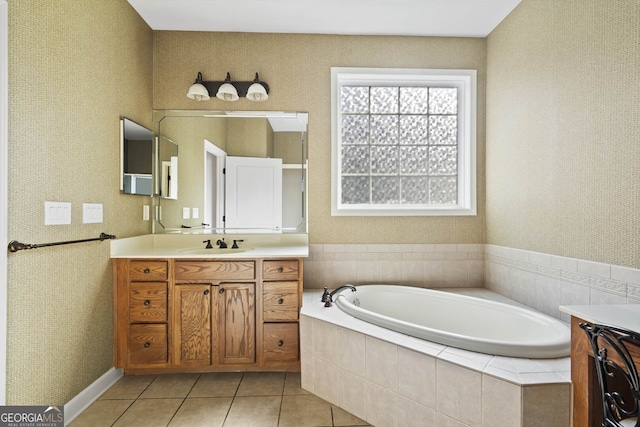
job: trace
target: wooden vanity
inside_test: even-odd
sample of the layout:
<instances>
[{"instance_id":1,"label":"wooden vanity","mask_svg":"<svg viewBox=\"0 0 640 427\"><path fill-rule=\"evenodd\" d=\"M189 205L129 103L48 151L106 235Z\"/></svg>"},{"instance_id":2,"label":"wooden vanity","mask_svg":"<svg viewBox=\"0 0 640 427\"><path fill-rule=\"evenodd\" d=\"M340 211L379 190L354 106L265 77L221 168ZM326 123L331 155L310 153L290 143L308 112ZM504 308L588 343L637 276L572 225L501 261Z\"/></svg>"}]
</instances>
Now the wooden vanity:
<instances>
[{"instance_id":1,"label":"wooden vanity","mask_svg":"<svg viewBox=\"0 0 640 427\"><path fill-rule=\"evenodd\" d=\"M600 391L596 373L592 350L586 335L579 325L584 322L614 325L640 333L640 304L628 304L626 305L607 305L561 306L560 310L571 315L571 332L572 336L571 355L571 375L573 386L573 427L600 427L602 420L602 407ZM630 351L636 365L640 370L640 348L632 347Z\"/></svg>"},{"instance_id":2,"label":"wooden vanity","mask_svg":"<svg viewBox=\"0 0 640 427\"><path fill-rule=\"evenodd\" d=\"M303 264L301 258L266 259L262 258L243 259L135 258L115 258L114 263L114 307L115 367L124 369L126 374L182 372L235 371L275 371L300 370L298 312L302 302L302 284Z\"/></svg>"}]
</instances>

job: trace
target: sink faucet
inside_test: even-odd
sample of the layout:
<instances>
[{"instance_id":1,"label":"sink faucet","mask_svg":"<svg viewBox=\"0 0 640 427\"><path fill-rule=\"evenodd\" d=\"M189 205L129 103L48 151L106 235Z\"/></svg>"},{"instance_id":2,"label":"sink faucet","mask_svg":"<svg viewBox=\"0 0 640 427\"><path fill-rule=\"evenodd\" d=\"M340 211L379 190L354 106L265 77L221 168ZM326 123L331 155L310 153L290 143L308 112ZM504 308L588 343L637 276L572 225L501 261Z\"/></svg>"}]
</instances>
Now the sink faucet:
<instances>
[{"instance_id":1,"label":"sink faucet","mask_svg":"<svg viewBox=\"0 0 640 427\"><path fill-rule=\"evenodd\" d=\"M220 240L217 240L216 244L217 244L220 249L226 249L228 247L227 244L224 240L224 238Z\"/></svg>"},{"instance_id":2,"label":"sink faucet","mask_svg":"<svg viewBox=\"0 0 640 427\"><path fill-rule=\"evenodd\" d=\"M357 288L352 285L348 284L347 285L343 285L335 289L334 291L330 292L328 291L328 287L324 287L324 290L321 301L325 303L325 307L331 307L333 302L333 296L337 293L341 291L346 288L350 288L352 292L356 292Z\"/></svg>"}]
</instances>

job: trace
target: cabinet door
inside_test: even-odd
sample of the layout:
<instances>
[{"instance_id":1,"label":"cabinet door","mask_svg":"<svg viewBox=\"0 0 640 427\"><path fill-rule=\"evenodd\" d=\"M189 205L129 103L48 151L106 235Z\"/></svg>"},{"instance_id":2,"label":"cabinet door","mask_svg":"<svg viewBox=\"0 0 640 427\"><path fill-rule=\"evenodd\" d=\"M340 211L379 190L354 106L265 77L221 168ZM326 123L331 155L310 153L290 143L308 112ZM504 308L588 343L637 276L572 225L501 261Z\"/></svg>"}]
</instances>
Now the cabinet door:
<instances>
[{"instance_id":1,"label":"cabinet door","mask_svg":"<svg viewBox=\"0 0 640 427\"><path fill-rule=\"evenodd\" d=\"M212 287L208 284L192 284L188 285L179 285L175 287L179 318L175 324L176 337L174 345L176 365L184 366L206 366L211 364L212 351L211 318L211 293Z\"/></svg>"},{"instance_id":2,"label":"cabinet door","mask_svg":"<svg viewBox=\"0 0 640 427\"><path fill-rule=\"evenodd\" d=\"M255 305L255 283L221 283L218 291L219 311L219 364L243 364L254 363L256 358Z\"/></svg>"},{"instance_id":3,"label":"cabinet door","mask_svg":"<svg viewBox=\"0 0 640 427\"><path fill-rule=\"evenodd\" d=\"M226 170L225 213L226 227L232 229L270 229L274 232L280 232L282 228L282 160L273 158L233 157L227 155L226 162Z\"/></svg>"}]
</instances>

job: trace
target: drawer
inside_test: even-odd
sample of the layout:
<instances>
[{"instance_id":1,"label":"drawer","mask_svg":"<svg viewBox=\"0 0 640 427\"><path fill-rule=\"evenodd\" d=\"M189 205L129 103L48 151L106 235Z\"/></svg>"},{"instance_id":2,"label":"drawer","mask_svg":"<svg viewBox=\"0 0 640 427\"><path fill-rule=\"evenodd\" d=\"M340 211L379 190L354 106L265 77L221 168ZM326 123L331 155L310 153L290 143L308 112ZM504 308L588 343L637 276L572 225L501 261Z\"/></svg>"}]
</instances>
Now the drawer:
<instances>
[{"instance_id":1,"label":"drawer","mask_svg":"<svg viewBox=\"0 0 640 427\"><path fill-rule=\"evenodd\" d=\"M129 289L129 323L154 323L167 321L167 282L131 282Z\"/></svg>"},{"instance_id":2,"label":"drawer","mask_svg":"<svg viewBox=\"0 0 640 427\"><path fill-rule=\"evenodd\" d=\"M298 341L298 323L264 323L264 340L262 357L263 361L268 363L279 362L294 362L299 360Z\"/></svg>"},{"instance_id":3,"label":"drawer","mask_svg":"<svg viewBox=\"0 0 640 427\"><path fill-rule=\"evenodd\" d=\"M167 261L130 261L129 266L129 279L132 281L148 281L167 280Z\"/></svg>"},{"instance_id":4,"label":"drawer","mask_svg":"<svg viewBox=\"0 0 640 427\"><path fill-rule=\"evenodd\" d=\"M299 276L299 264L298 260L281 260L271 261L263 261L263 279L268 280L298 280Z\"/></svg>"},{"instance_id":5,"label":"drawer","mask_svg":"<svg viewBox=\"0 0 640 427\"><path fill-rule=\"evenodd\" d=\"M167 324L149 324L147 325L130 325L129 334L129 365L166 363L168 359L167 332Z\"/></svg>"},{"instance_id":6,"label":"drawer","mask_svg":"<svg viewBox=\"0 0 640 427\"><path fill-rule=\"evenodd\" d=\"M250 280L255 279L255 261L176 261L175 266L175 280L209 280L213 282L223 280Z\"/></svg>"},{"instance_id":7,"label":"drawer","mask_svg":"<svg viewBox=\"0 0 640 427\"><path fill-rule=\"evenodd\" d=\"M298 320L299 306L298 282L265 282L263 285L263 317L265 322L274 321L287 321Z\"/></svg>"},{"instance_id":8,"label":"drawer","mask_svg":"<svg viewBox=\"0 0 640 427\"><path fill-rule=\"evenodd\" d=\"M264 339L263 337L263 360L265 363L284 362L294 362L299 360L298 323L265 323L263 326Z\"/></svg>"}]
</instances>

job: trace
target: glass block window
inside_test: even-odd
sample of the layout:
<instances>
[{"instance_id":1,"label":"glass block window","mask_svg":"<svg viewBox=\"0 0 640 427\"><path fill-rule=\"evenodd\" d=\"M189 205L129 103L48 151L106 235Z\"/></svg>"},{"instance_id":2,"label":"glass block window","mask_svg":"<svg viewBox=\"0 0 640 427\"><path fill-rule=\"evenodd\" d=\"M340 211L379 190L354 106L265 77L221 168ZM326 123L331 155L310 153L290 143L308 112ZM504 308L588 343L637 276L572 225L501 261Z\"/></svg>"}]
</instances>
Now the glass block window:
<instances>
[{"instance_id":1,"label":"glass block window","mask_svg":"<svg viewBox=\"0 0 640 427\"><path fill-rule=\"evenodd\" d=\"M332 176L332 215L474 215L475 209L475 70L403 70L332 68L332 113L333 117Z\"/></svg>"}]
</instances>

